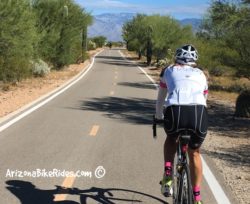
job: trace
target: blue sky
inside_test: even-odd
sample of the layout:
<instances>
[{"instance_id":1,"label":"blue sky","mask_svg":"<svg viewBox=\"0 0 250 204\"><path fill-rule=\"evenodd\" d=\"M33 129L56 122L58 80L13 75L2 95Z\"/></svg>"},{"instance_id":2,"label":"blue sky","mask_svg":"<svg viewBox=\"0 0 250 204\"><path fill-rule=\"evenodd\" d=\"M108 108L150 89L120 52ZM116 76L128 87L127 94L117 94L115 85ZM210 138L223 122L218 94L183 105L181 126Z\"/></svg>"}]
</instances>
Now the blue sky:
<instances>
[{"instance_id":1,"label":"blue sky","mask_svg":"<svg viewBox=\"0 0 250 204\"><path fill-rule=\"evenodd\" d=\"M83 7L93 15L105 13L115 13L126 12L152 14L158 13L163 15L166 14L178 19L189 18L201 18L204 14L209 6L211 0L74 0Z\"/></svg>"}]
</instances>

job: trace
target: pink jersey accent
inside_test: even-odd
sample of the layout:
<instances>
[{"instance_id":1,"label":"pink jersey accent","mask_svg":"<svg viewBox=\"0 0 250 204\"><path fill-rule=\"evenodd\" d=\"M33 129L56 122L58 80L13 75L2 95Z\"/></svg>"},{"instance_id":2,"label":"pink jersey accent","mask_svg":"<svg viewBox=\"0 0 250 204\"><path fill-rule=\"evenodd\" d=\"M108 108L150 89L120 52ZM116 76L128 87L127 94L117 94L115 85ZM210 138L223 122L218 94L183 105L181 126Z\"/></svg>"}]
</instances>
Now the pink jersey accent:
<instances>
[{"instance_id":1,"label":"pink jersey accent","mask_svg":"<svg viewBox=\"0 0 250 204\"><path fill-rule=\"evenodd\" d=\"M204 90L204 94L207 95L208 94L208 90Z\"/></svg>"},{"instance_id":2,"label":"pink jersey accent","mask_svg":"<svg viewBox=\"0 0 250 204\"><path fill-rule=\"evenodd\" d=\"M167 88L167 87L166 83L165 83L161 81L160 83L160 87L163 88Z\"/></svg>"}]
</instances>

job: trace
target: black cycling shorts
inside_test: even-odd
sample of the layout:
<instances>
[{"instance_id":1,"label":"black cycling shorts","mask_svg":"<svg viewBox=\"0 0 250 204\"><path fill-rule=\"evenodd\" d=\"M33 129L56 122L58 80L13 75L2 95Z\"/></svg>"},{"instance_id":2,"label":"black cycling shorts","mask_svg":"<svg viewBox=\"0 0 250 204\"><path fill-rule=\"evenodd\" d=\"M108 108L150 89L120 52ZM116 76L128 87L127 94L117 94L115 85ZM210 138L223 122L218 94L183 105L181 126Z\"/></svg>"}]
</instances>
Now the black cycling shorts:
<instances>
[{"instance_id":1,"label":"black cycling shorts","mask_svg":"<svg viewBox=\"0 0 250 204\"><path fill-rule=\"evenodd\" d=\"M183 130L189 130L192 132L191 137L191 139L189 143L189 147L193 149L196 149L200 147L204 140L206 136L208 127L207 111L205 106L201 105L173 105L167 107L164 114L164 128L167 135L172 137L176 137L178 136L180 131Z\"/></svg>"}]
</instances>

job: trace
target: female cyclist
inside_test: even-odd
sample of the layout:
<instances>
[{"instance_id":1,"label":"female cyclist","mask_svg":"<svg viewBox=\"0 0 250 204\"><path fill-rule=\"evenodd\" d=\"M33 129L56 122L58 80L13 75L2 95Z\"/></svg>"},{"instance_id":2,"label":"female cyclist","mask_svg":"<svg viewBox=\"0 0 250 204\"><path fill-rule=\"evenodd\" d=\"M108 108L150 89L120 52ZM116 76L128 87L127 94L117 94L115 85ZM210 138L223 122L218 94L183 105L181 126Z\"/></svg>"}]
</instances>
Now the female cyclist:
<instances>
[{"instance_id":1,"label":"female cyclist","mask_svg":"<svg viewBox=\"0 0 250 204\"><path fill-rule=\"evenodd\" d=\"M208 87L206 77L202 70L197 67L196 62L198 59L198 54L196 49L191 45L185 45L179 48L178 48L175 54L175 63L164 69L161 74L160 84L158 94L156 105L156 113L155 115L156 119L164 119L164 127L167 137L164 146L164 175L161 184L161 193L166 196L171 196L173 191L172 188L172 168L177 145L176 144L176 139L180 131L184 129L192 130L191 138L188 151L190 168L195 204L201 204L200 186L202 181L202 164L200 154L200 148L206 136L207 130L207 119L206 102L208 91Z\"/></svg>"}]
</instances>

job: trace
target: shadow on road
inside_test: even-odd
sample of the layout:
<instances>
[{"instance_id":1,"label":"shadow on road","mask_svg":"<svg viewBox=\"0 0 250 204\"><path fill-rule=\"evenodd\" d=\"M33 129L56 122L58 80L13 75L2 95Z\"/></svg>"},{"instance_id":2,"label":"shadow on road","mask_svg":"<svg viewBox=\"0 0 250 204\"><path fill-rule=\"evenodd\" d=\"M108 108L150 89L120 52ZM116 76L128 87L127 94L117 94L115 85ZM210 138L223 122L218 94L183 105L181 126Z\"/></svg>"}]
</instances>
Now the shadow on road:
<instances>
[{"instance_id":1,"label":"shadow on road","mask_svg":"<svg viewBox=\"0 0 250 204\"><path fill-rule=\"evenodd\" d=\"M152 195L141 192L136 191L127 189L115 188L103 188L93 187L89 189L83 190L76 188L65 188L60 186L56 186L56 189L48 190L43 190L38 188L30 182L17 180L10 180L5 183L9 186L5 187L14 195L18 198L21 204L86 204L90 202L96 201L96 203L103 204L128 203L156 203L168 204L167 202L159 198ZM70 201L71 200L65 201L54 201L55 195L59 194L63 194L79 196L80 202Z\"/></svg>"},{"instance_id":2,"label":"shadow on road","mask_svg":"<svg viewBox=\"0 0 250 204\"><path fill-rule=\"evenodd\" d=\"M94 111L103 112L105 116L113 119L117 119L121 120L135 124L152 124L152 116L154 113L155 109L154 107L155 101L144 98L129 98L109 97L105 97L101 98L94 98L90 100L81 101L81 105L78 109L85 110L89 110Z\"/></svg>"},{"instance_id":3,"label":"shadow on road","mask_svg":"<svg viewBox=\"0 0 250 204\"><path fill-rule=\"evenodd\" d=\"M121 56L101 56L99 55L94 58L99 59L113 60L124 61L125 61L123 57ZM133 57L126 57L126 59L130 61L134 61L138 59L139 58Z\"/></svg>"},{"instance_id":4,"label":"shadow on road","mask_svg":"<svg viewBox=\"0 0 250 204\"><path fill-rule=\"evenodd\" d=\"M5 183L7 184L6 189L7 189L20 200L20 204L79 204L78 202L70 201L53 201L55 197L56 194L62 194L63 192L59 190L59 187L49 190L40 189L38 188L30 182L18 180L10 180Z\"/></svg>"},{"instance_id":5,"label":"shadow on road","mask_svg":"<svg viewBox=\"0 0 250 204\"><path fill-rule=\"evenodd\" d=\"M103 56L99 55L94 58L99 59L113 60L122 60L123 62L124 58L120 56Z\"/></svg>"},{"instance_id":6,"label":"shadow on road","mask_svg":"<svg viewBox=\"0 0 250 204\"><path fill-rule=\"evenodd\" d=\"M152 83L146 82L141 83L131 82L120 82L122 83L118 83L118 85L131 87L135 88L148 89L156 90L156 88Z\"/></svg>"},{"instance_id":7,"label":"shadow on road","mask_svg":"<svg viewBox=\"0 0 250 204\"><path fill-rule=\"evenodd\" d=\"M105 61L104 60L101 60L97 62L99 63L111 65L120 66L131 67L136 68L136 65L126 61L125 60L121 61L113 61L109 60Z\"/></svg>"}]
</instances>

